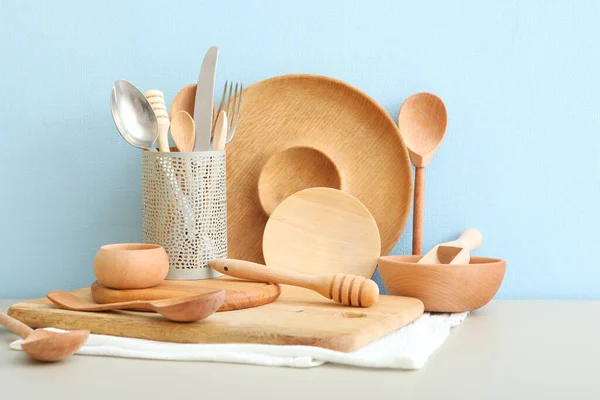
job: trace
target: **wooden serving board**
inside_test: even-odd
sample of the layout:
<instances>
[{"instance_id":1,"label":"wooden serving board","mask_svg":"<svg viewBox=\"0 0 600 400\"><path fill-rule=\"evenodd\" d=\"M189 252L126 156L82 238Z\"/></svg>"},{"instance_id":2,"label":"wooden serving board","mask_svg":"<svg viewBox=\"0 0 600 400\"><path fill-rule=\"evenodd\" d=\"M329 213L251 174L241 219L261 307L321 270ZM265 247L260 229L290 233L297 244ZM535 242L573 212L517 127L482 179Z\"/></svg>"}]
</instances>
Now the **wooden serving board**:
<instances>
[{"instance_id":1,"label":"wooden serving board","mask_svg":"<svg viewBox=\"0 0 600 400\"><path fill-rule=\"evenodd\" d=\"M182 281L174 280L166 280L157 286L146 289L120 290L110 289L95 281L91 288L91 293L94 301L101 304L136 300L153 300L183 297L212 292L219 290L226 290L226 300L218 311L227 311L254 307L273 302L280 294L280 288L278 284L247 281L225 276L213 279Z\"/></svg>"},{"instance_id":2,"label":"wooden serving board","mask_svg":"<svg viewBox=\"0 0 600 400\"><path fill-rule=\"evenodd\" d=\"M417 299L395 296L380 296L378 303L370 308L361 308L342 306L305 289L281 285L282 293L277 301L260 307L216 313L204 320L193 323L178 323L169 321L156 314L131 311L122 311L98 313L69 311L57 308L46 299L38 299L16 304L9 309L9 315L34 328L52 327L70 330L77 329L89 329L92 333L182 343L252 343L284 345L303 345L316 346L344 352L353 351L417 319L424 311L423 303ZM72 292L87 301L92 301L89 287Z\"/></svg>"}]
</instances>

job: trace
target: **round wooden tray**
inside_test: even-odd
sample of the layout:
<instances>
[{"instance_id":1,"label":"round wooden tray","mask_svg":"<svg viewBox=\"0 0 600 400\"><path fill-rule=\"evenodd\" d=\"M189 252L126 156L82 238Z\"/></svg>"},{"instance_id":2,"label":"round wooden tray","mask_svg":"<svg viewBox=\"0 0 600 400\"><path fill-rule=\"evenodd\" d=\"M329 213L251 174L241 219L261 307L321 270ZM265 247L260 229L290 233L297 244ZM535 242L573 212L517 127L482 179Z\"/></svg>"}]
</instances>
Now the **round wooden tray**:
<instances>
[{"instance_id":1,"label":"round wooden tray","mask_svg":"<svg viewBox=\"0 0 600 400\"><path fill-rule=\"evenodd\" d=\"M408 217L412 200L412 169L407 149L394 122L384 109L364 93L343 82L323 76L299 74L276 77L255 84L244 90L241 114L234 140L227 145L227 165L228 249L229 257L263 263L262 242L264 228L270 214L280 202L292 194L310 187L333 187L351 194L363 203L375 218L381 237L381 254L387 255L399 239Z\"/></svg>"},{"instance_id":2,"label":"round wooden tray","mask_svg":"<svg viewBox=\"0 0 600 400\"><path fill-rule=\"evenodd\" d=\"M225 311L255 307L273 302L279 297L281 291L277 284L246 281L228 277L222 277L214 279L194 280L183 281L173 280L166 280L157 286L145 289L117 290L108 288L96 281L91 285L91 294L94 301L101 304L137 300L154 300L189 296L204 293L213 292L219 290L226 290L226 297L225 301L218 311Z\"/></svg>"}]
</instances>

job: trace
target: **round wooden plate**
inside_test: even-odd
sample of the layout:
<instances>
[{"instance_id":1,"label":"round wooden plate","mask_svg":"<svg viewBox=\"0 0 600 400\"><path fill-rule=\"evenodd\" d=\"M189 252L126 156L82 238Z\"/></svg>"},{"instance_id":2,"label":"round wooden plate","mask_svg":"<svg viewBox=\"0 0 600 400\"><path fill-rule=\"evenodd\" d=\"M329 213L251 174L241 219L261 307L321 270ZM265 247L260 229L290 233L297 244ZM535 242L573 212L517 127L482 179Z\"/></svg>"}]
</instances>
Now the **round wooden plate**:
<instances>
[{"instance_id":1,"label":"round wooden plate","mask_svg":"<svg viewBox=\"0 0 600 400\"><path fill-rule=\"evenodd\" d=\"M95 302L102 304L116 302L139 300L154 300L189 296L201 293L207 293L219 290L226 290L226 297L225 301L218 311L225 311L255 307L273 302L280 296L280 288L277 284L246 281L228 277L221 277L213 279L181 281L167 280L155 287L145 289L117 290L108 288L96 281L91 285L91 295Z\"/></svg>"},{"instance_id":2,"label":"round wooden plate","mask_svg":"<svg viewBox=\"0 0 600 400\"><path fill-rule=\"evenodd\" d=\"M281 201L300 190L312 187L332 187L351 194L367 207L377 223L381 237L381 254L387 255L400 237L406 223L412 200L412 169L407 149L394 122L384 109L364 93L341 81L321 76L300 74L276 77L254 84L244 90L240 118L233 141L227 145L228 257L263 263L262 244L263 232L269 216Z\"/></svg>"},{"instance_id":3,"label":"round wooden plate","mask_svg":"<svg viewBox=\"0 0 600 400\"><path fill-rule=\"evenodd\" d=\"M328 188L309 188L296 193L285 199L274 211L266 224L263 240L263 251L266 264L270 266L309 274L338 273L347 273L371 278L377 266L380 252L380 235L375 221L365 206L352 196L339 190Z\"/></svg>"}]
</instances>

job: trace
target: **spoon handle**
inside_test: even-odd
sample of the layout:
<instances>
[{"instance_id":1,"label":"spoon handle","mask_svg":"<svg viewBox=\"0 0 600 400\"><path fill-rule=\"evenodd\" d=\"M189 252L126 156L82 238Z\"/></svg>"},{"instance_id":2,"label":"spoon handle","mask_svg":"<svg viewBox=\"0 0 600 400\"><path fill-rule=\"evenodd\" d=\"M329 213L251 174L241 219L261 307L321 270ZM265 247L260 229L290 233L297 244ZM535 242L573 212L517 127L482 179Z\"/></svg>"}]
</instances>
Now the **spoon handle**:
<instances>
[{"instance_id":1,"label":"spoon handle","mask_svg":"<svg viewBox=\"0 0 600 400\"><path fill-rule=\"evenodd\" d=\"M10 331L17 335L23 339L26 339L34 330L28 326L14 318L11 317L4 313L0 313L0 324L6 327Z\"/></svg>"},{"instance_id":2,"label":"spoon handle","mask_svg":"<svg viewBox=\"0 0 600 400\"><path fill-rule=\"evenodd\" d=\"M423 224L424 202L424 168L420 167L415 167L414 203L413 208L413 231L412 254L415 255L421 255L422 251L422 236Z\"/></svg>"}]
</instances>

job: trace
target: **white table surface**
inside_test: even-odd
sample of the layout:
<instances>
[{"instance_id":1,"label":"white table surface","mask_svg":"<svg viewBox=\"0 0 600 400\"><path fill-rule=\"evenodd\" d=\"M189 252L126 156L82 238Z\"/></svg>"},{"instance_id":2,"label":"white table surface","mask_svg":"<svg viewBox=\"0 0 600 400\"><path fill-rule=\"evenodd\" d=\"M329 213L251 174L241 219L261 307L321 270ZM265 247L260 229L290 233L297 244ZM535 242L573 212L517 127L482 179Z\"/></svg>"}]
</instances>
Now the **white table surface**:
<instances>
[{"instance_id":1,"label":"white table surface","mask_svg":"<svg viewBox=\"0 0 600 400\"><path fill-rule=\"evenodd\" d=\"M454 329L443 347L419 371L377 370L327 365L310 369L299 369L211 363L154 361L84 356L74 356L60 363L44 364L31 361L23 353L8 349L8 344L16 337L0 327L0 398L8 400L37 398L46 400L74 398L89 399L206 399L258 398L301 399L338 399L361 398L366 400L397 399L600 399L600 369L597 362L600 358L600 301L493 301L483 309L470 315L463 324ZM17 300L0 300L0 310L4 311Z\"/></svg>"}]
</instances>

